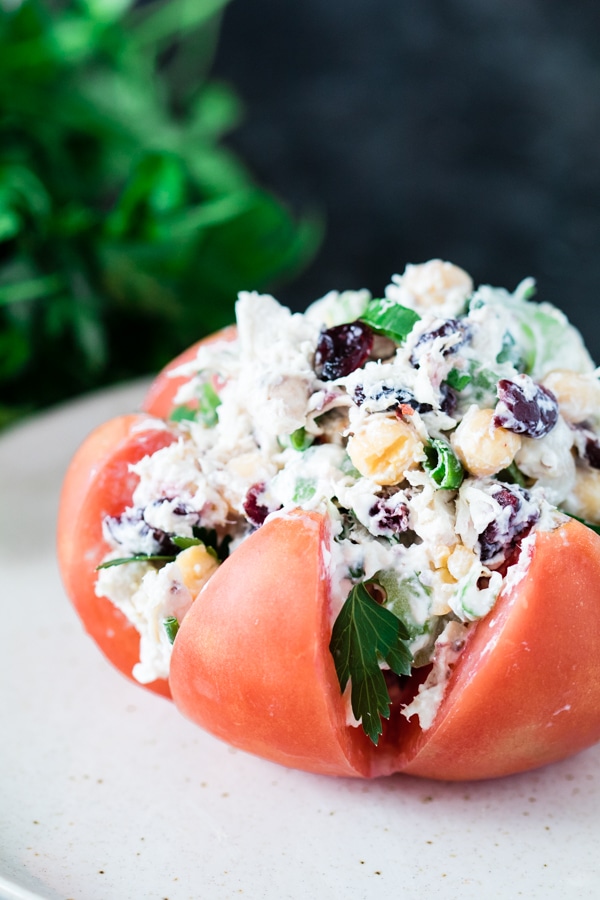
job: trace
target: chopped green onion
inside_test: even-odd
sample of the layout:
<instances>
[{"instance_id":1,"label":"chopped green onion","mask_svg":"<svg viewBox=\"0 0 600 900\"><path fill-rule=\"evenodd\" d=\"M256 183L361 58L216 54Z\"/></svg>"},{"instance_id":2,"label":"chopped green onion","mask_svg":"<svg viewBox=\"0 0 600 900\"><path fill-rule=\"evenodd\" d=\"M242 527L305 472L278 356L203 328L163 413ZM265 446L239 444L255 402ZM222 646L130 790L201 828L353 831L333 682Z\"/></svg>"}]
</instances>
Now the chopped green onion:
<instances>
[{"instance_id":1,"label":"chopped green onion","mask_svg":"<svg viewBox=\"0 0 600 900\"><path fill-rule=\"evenodd\" d=\"M180 625L176 617L170 616L164 619L162 623L167 635L167 638L172 645L174 641L179 629Z\"/></svg>"},{"instance_id":2,"label":"chopped green onion","mask_svg":"<svg viewBox=\"0 0 600 900\"><path fill-rule=\"evenodd\" d=\"M369 304L366 310L359 319L369 326L372 330L389 338L398 343L402 343L413 328L416 322L420 320L420 316L412 310L387 299L374 299Z\"/></svg>"},{"instance_id":3,"label":"chopped green onion","mask_svg":"<svg viewBox=\"0 0 600 900\"><path fill-rule=\"evenodd\" d=\"M221 404L221 399L210 382L206 382L200 387L199 398L198 418L208 427L214 427L218 420L217 409Z\"/></svg>"},{"instance_id":4,"label":"chopped green onion","mask_svg":"<svg viewBox=\"0 0 600 900\"><path fill-rule=\"evenodd\" d=\"M280 444L285 448L290 448L299 451L304 451L310 447L314 441L314 437L307 433L305 429L301 427L289 435L283 436L279 438Z\"/></svg>"},{"instance_id":5,"label":"chopped green onion","mask_svg":"<svg viewBox=\"0 0 600 900\"><path fill-rule=\"evenodd\" d=\"M426 459L423 463L423 467L437 485L443 489L453 490L459 488L464 478L464 468L450 446L444 440L432 439L429 444L425 446Z\"/></svg>"},{"instance_id":6,"label":"chopped green onion","mask_svg":"<svg viewBox=\"0 0 600 900\"><path fill-rule=\"evenodd\" d=\"M294 493L292 498L294 503L302 503L311 499L314 495L316 491L316 483L314 479L301 477L296 480Z\"/></svg>"}]
</instances>

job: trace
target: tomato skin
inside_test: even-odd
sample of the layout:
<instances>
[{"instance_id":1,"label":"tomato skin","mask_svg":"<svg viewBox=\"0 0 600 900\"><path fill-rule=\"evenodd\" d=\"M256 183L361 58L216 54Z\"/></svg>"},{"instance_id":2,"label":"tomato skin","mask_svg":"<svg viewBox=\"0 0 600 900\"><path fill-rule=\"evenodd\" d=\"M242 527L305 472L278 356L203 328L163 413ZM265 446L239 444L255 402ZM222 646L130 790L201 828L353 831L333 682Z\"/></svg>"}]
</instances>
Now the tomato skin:
<instances>
[{"instance_id":1,"label":"tomato skin","mask_svg":"<svg viewBox=\"0 0 600 900\"><path fill-rule=\"evenodd\" d=\"M329 646L331 634L330 591L326 563L329 537L327 519L316 512L297 512L271 517L224 562L195 600L174 642L169 686L163 679L144 686L167 697L171 694L182 713L226 742L284 765L328 775L371 777L397 772L443 780L470 780L504 776L558 761L600 741L600 537L575 520L535 536L529 566L522 579L505 588L491 613L475 625L452 673L432 727L425 732L395 711L376 749L359 728L349 726ZM102 518L122 512L129 503L138 480L128 466L175 440L173 433L144 414L117 418L93 432L77 453L65 478L59 514L59 561L66 588L86 628L109 660L132 681L132 669L139 658L139 634L108 599L95 596L96 567L109 549L102 538ZM197 343L162 371L148 393L144 406L151 415L168 417L181 379L170 379L167 372L196 356ZM235 339L233 327L207 340Z\"/></svg>"},{"instance_id":2,"label":"tomato skin","mask_svg":"<svg viewBox=\"0 0 600 900\"><path fill-rule=\"evenodd\" d=\"M600 740L600 536L573 519L552 532L538 532L527 574L513 589L506 589L489 615L477 624L472 639L462 652L432 728L423 733L413 724L405 734L401 751L391 765L405 773L447 780L464 780L497 777L531 769L571 756Z\"/></svg>"},{"instance_id":3,"label":"tomato skin","mask_svg":"<svg viewBox=\"0 0 600 900\"><path fill-rule=\"evenodd\" d=\"M173 442L174 436L166 429L151 423L147 416L135 414L113 419L92 432L78 450L70 465L62 488L58 520L58 560L65 588L87 631L110 661L132 681L132 668L139 659L139 634L123 614L108 599L95 595L96 567L110 549L102 537L102 523L104 516L120 514L130 502L139 478L129 470L129 465ZM166 697L170 696L168 684L164 678L143 686ZM136 430L150 422L151 428Z\"/></svg>"},{"instance_id":4,"label":"tomato skin","mask_svg":"<svg viewBox=\"0 0 600 900\"><path fill-rule=\"evenodd\" d=\"M235 551L199 595L183 623L174 645L170 681L175 704L186 716L229 743L281 764L324 774L371 777L399 772L441 780L469 780L499 777L558 761L600 740L600 603L596 602L600 573L600 537L575 521L554 530L537 534L528 573L514 588L504 591L492 612L473 627L473 635L458 661L433 726L426 732L396 713L394 724L387 725L376 749L359 729L346 725L344 706L328 646L330 638L329 589L322 560L326 526L317 513L298 513L270 520Z\"/></svg>"},{"instance_id":5,"label":"tomato skin","mask_svg":"<svg viewBox=\"0 0 600 900\"><path fill-rule=\"evenodd\" d=\"M296 513L271 519L240 545L199 594L179 629L173 648L170 681L173 698L180 711L206 729L231 744L284 765L324 774L368 776L370 743L363 733L346 726L344 705L328 645L330 639L329 584L324 565L322 548L328 537L324 517L316 513Z\"/></svg>"},{"instance_id":6,"label":"tomato skin","mask_svg":"<svg viewBox=\"0 0 600 900\"><path fill-rule=\"evenodd\" d=\"M186 382L189 376L173 376L169 375L178 367L194 360L200 347L205 344L220 341L234 341L237 335L237 327L232 325L225 328L206 338L195 343L184 351L168 364L153 381L142 404L142 409L149 414L158 418L168 419L173 410L175 397L180 386Z\"/></svg>"}]
</instances>

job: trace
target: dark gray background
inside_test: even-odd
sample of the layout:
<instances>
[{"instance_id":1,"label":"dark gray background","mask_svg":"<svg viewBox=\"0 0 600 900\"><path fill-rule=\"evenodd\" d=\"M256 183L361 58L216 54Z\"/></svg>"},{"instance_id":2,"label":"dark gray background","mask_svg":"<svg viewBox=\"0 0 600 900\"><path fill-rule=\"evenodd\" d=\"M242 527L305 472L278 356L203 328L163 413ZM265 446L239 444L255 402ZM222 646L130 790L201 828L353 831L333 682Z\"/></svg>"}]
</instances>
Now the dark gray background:
<instances>
[{"instance_id":1,"label":"dark gray background","mask_svg":"<svg viewBox=\"0 0 600 900\"><path fill-rule=\"evenodd\" d=\"M293 285L277 291L279 298L299 309L331 288L368 287L377 294L404 264L439 256L463 265L477 281L513 287L527 274L537 277L540 297L560 305L584 332L595 358L600 361L600 313L597 301L600 277L600 4L592 0L303 0L235 0L225 14L215 73L233 82L246 104L246 121L231 139L260 179L300 210L317 206L327 214L327 235L317 260Z\"/></svg>"}]
</instances>

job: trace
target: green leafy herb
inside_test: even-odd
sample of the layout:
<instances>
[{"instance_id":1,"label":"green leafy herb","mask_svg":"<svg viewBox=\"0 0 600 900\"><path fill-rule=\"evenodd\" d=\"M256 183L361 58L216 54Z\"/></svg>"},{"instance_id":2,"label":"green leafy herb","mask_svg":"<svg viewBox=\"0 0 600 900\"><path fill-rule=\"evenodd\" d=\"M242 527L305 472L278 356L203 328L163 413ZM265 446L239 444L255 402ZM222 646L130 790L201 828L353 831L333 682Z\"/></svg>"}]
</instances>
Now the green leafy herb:
<instances>
[{"instance_id":1,"label":"green leafy herb","mask_svg":"<svg viewBox=\"0 0 600 900\"><path fill-rule=\"evenodd\" d=\"M221 561L227 557L230 537L225 538L219 546L216 535L216 531L193 527L194 537L170 536L171 543L178 549L176 554L148 554L140 553L125 557L115 558L104 562L96 566L97 570L114 567L133 562L155 562L166 563L174 561L177 557L177 553L193 546L204 545L207 551L217 559ZM202 536L206 537L205 541Z\"/></svg>"},{"instance_id":2,"label":"green leafy herb","mask_svg":"<svg viewBox=\"0 0 600 900\"><path fill-rule=\"evenodd\" d=\"M411 674L411 655L406 645L408 633L403 623L391 612L374 601L367 589L367 583L362 582L353 587L334 624L330 647L342 693L350 679L352 708L355 718L361 720L363 729L373 743L377 744L382 731L382 718L389 718L391 701L379 661L384 660L397 675Z\"/></svg>"},{"instance_id":3,"label":"green leafy herb","mask_svg":"<svg viewBox=\"0 0 600 900\"><path fill-rule=\"evenodd\" d=\"M398 343L402 343L420 318L418 314L410 309L386 299L374 299L369 304L366 310L360 318L376 332L385 336Z\"/></svg>"},{"instance_id":4,"label":"green leafy herb","mask_svg":"<svg viewBox=\"0 0 600 900\"><path fill-rule=\"evenodd\" d=\"M302 503L311 499L314 495L316 491L316 484L315 480L311 478L300 477L296 479L294 493L292 499L294 503Z\"/></svg>"},{"instance_id":5,"label":"green leafy herb","mask_svg":"<svg viewBox=\"0 0 600 900\"><path fill-rule=\"evenodd\" d=\"M173 422L188 421L192 421L196 419L197 415L197 410L187 406L183 405L174 408L171 412L169 417Z\"/></svg>"},{"instance_id":6,"label":"green leafy herb","mask_svg":"<svg viewBox=\"0 0 600 900\"><path fill-rule=\"evenodd\" d=\"M561 513L562 512L572 518L589 528L597 534L600 534L600 524L592 523L580 517L561 509Z\"/></svg>"},{"instance_id":7,"label":"green leafy herb","mask_svg":"<svg viewBox=\"0 0 600 900\"><path fill-rule=\"evenodd\" d=\"M460 392L471 382L471 375L454 368L449 371L446 380L447 384L454 389Z\"/></svg>"},{"instance_id":8,"label":"green leafy herb","mask_svg":"<svg viewBox=\"0 0 600 900\"><path fill-rule=\"evenodd\" d=\"M514 461L507 467L496 474L496 478L500 481L511 484L516 484L522 487L527 487L527 480L525 476L518 467Z\"/></svg>"},{"instance_id":9,"label":"green leafy herb","mask_svg":"<svg viewBox=\"0 0 600 900\"><path fill-rule=\"evenodd\" d=\"M60 0L21 0L3 3L0 25L0 422L91 388L156 370L192 341L232 321L234 300L240 288L262 290L298 272L314 254L323 228L313 215L298 221L277 198L257 184L223 139L241 119L241 105L230 87L208 78L226 0ZM204 410L201 397L200 413L214 419L214 398L208 398Z\"/></svg>"},{"instance_id":10,"label":"green leafy herb","mask_svg":"<svg viewBox=\"0 0 600 900\"><path fill-rule=\"evenodd\" d=\"M439 439L432 439L424 448L426 457L423 463L423 467L437 485L443 489L454 490L459 488L464 478L464 468L448 443Z\"/></svg>"},{"instance_id":11,"label":"green leafy herb","mask_svg":"<svg viewBox=\"0 0 600 900\"><path fill-rule=\"evenodd\" d=\"M133 562L173 562L177 556L173 555L149 554L134 554L128 557L113 558L102 563L97 566L96 570L105 569Z\"/></svg>"},{"instance_id":12,"label":"green leafy herb","mask_svg":"<svg viewBox=\"0 0 600 900\"><path fill-rule=\"evenodd\" d=\"M169 641L172 645L178 632L180 626L179 622L175 616L169 616L164 619L162 623L167 635Z\"/></svg>"},{"instance_id":13,"label":"green leafy herb","mask_svg":"<svg viewBox=\"0 0 600 900\"><path fill-rule=\"evenodd\" d=\"M203 541L196 537L185 537L175 536L171 538L172 543L181 550L185 550L193 546L204 546L207 552L216 559L218 560L219 558L215 547L204 544Z\"/></svg>"},{"instance_id":14,"label":"green leafy herb","mask_svg":"<svg viewBox=\"0 0 600 900\"><path fill-rule=\"evenodd\" d=\"M278 438L283 447L289 447L298 451L304 451L310 447L314 441L314 437L307 433L305 429L302 426L291 434Z\"/></svg>"},{"instance_id":15,"label":"green leafy herb","mask_svg":"<svg viewBox=\"0 0 600 900\"><path fill-rule=\"evenodd\" d=\"M214 427L217 423L218 419L217 410L222 401L210 382L205 382L200 389L198 413L198 418L208 427Z\"/></svg>"},{"instance_id":16,"label":"green leafy herb","mask_svg":"<svg viewBox=\"0 0 600 900\"><path fill-rule=\"evenodd\" d=\"M222 562L229 556L229 547L232 539L229 534L219 540L216 530L198 526L193 526L193 536L208 549L214 551L218 560Z\"/></svg>"}]
</instances>

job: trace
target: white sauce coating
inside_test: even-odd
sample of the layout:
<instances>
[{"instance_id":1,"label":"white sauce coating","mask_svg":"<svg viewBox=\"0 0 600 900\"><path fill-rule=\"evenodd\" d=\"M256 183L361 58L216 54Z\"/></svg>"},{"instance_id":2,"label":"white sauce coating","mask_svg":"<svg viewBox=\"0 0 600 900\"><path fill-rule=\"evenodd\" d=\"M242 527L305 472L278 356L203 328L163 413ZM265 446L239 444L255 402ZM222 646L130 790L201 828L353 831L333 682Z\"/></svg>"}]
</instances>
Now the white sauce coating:
<instances>
[{"instance_id":1,"label":"white sauce coating","mask_svg":"<svg viewBox=\"0 0 600 900\"><path fill-rule=\"evenodd\" d=\"M432 667L404 716L418 716L422 728L430 727L470 627L492 610L499 594L525 576L537 531L553 529L565 519L556 507L583 506L575 487L591 471L585 448L595 436L592 423L577 435L577 398L570 394L568 420L553 395L543 394L539 415L557 414L546 434L541 419L519 434L511 467L488 474L492 440L502 433L492 415L519 426L532 414L499 399L498 382L506 379L535 408L537 385L551 371L565 369L598 380L579 334L553 306L531 303L532 281L523 282L513 294L486 285L474 291L470 277L452 264L434 260L395 276L385 293L385 308L393 311L400 304L420 315L404 341L376 335L370 356L349 369L325 374L321 333L351 324L372 307L369 291L333 291L311 305L304 315L291 313L269 296L242 292L237 304L238 340L202 345L195 360L176 371L188 378L176 397L177 406L201 406L196 416L167 425L179 439L131 468L140 478L129 509L103 524L109 559L144 554L170 555L171 561L137 561L100 570L96 590L120 608L141 634L140 661L132 674L143 683L167 677L172 646L163 623L169 616L181 621L194 601L195 591L172 538L198 540L199 529L214 529L217 545L230 538L232 550L267 518L295 508L321 511L330 517L332 540L325 553L331 581L332 625L355 583L377 579L385 605L406 624L415 665ZM471 438L482 443L460 482L441 486L432 472L446 447L457 464L450 447L456 426L485 410L490 422ZM207 391L214 401L207 417L203 408Z\"/></svg>"}]
</instances>

